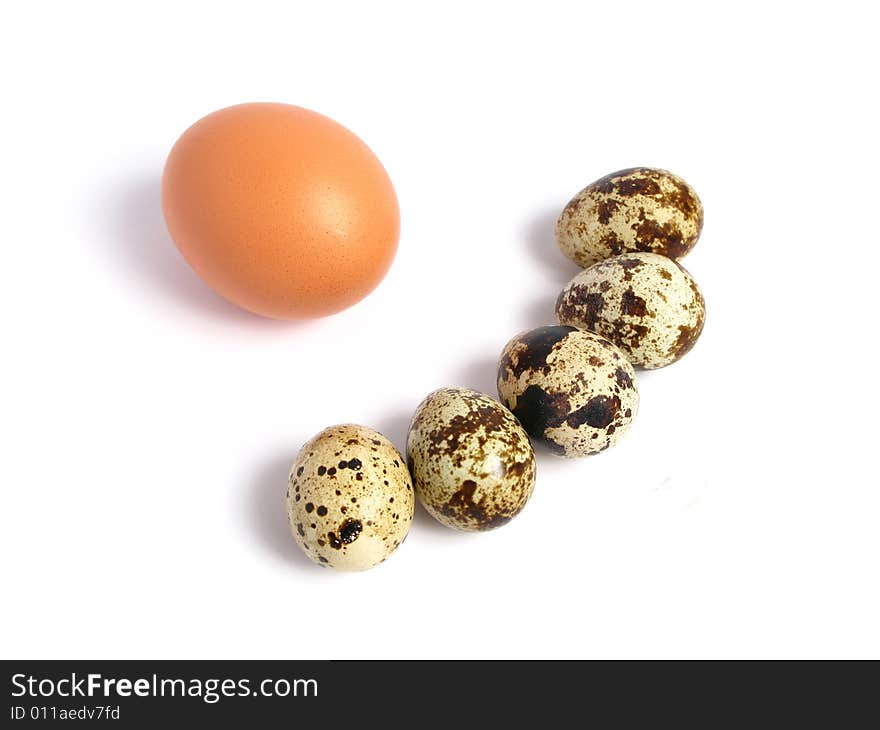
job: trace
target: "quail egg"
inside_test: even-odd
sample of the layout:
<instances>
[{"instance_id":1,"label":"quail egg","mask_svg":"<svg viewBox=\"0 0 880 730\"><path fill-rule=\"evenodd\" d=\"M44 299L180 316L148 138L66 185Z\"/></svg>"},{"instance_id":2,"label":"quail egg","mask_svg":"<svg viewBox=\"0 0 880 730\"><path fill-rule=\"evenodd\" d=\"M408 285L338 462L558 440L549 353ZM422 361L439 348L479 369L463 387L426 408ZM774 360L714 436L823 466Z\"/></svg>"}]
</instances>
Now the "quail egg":
<instances>
[{"instance_id":1,"label":"quail egg","mask_svg":"<svg viewBox=\"0 0 880 730\"><path fill-rule=\"evenodd\" d=\"M477 391L461 388L443 388L430 393L418 407L411 422L407 442L407 456L417 495L428 512L444 525L466 531L485 531L506 524L523 509L533 491L536 471L534 452L528 436L514 416L494 399Z\"/></svg>"},{"instance_id":2,"label":"quail egg","mask_svg":"<svg viewBox=\"0 0 880 730\"><path fill-rule=\"evenodd\" d=\"M557 221L556 236L559 247L566 256L581 266L586 267L614 255L632 251L652 252L676 259L683 258L694 246L700 234L703 222L703 207L695 192L684 180L665 170L641 167L615 172L592 183L575 196L565 207Z\"/></svg>"},{"instance_id":3,"label":"quail egg","mask_svg":"<svg viewBox=\"0 0 880 730\"><path fill-rule=\"evenodd\" d=\"M613 257L594 265L575 276L557 299L556 312L560 323L590 330L610 340L622 350L633 365L647 369L661 368L678 360L693 347L702 330L705 317L704 300L695 282L688 272L676 262L663 256L649 253L632 253Z\"/></svg>"},{"instance_id":4,"label":"quail egg","mask_svg":"<svg viewBox=\"0 0 880 730\"><path fill-rule=\"evenodd\" d=\"M325 429L305 444L291 468L287 494L287 510L294 538L309 558L319 564L345 571L365 570L382 562L405 540L413 518L414 496L410 475L400 454L388 439L372 429L352 424L342 424Z\"/></svg>"},{"instance_id":5,"label":"quail egg","mask_svg":"<svg viewBox=\"0 0 880 730\"><path fill-rule=\"evenodd\" d=\"M504 347L499 363L497 382L501 402L509 408L531 436L544 442L555 453L571 457L597 453L615 444L629 428L638 408L639 398L633 367L617 347L602 336L571 326L559 325L540 327L517 335Z\"/></svg>"}]
</instances>

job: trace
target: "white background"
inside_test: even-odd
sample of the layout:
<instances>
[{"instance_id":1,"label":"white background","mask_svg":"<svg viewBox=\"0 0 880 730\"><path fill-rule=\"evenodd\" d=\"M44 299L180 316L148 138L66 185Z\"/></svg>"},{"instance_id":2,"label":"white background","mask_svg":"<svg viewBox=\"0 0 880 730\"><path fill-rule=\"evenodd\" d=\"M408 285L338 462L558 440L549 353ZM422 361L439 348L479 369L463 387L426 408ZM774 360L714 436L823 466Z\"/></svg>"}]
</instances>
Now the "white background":
<instances>
[{"instance_id":1,"label":"white background","mask_svg":"<svg viewBox=\"0 0 880 730\"><path fill-rule=\"evenodd\" d=\"M880 657L876 350L878 279L878 53L870 3L693 3L236 3L33 3L6 7L0 31L3 357L0 651L5 658ZM553 220L572 194L603 174L633 165L661 166L679 173L698 190L707 212L703 236L686 264L705 292L709 313L704 336L690 355L669 369L640 375L642 409L629 435L609 453L573 462L540 452L538 486L525 512L503 530L474 536L445 530L419 511L406 544L381 568L355 575L320 570L300 555L287 527L283 500L288 467L304 441L325 426L349 420L376 427L401 446L416 403L437 386L468 385L494 394L494 361L506 341L519 330L552 322L555 295L577 270L554 247ZM364 302L338 316L301 325L261 320L220 300L184 265L165 231L158 202L164 156L183 129L214 108L251 100L277 100L314 108L355 130L385 163L400 196L403 230L398 258L384 283Z\"/></svg>"}]
</instances>

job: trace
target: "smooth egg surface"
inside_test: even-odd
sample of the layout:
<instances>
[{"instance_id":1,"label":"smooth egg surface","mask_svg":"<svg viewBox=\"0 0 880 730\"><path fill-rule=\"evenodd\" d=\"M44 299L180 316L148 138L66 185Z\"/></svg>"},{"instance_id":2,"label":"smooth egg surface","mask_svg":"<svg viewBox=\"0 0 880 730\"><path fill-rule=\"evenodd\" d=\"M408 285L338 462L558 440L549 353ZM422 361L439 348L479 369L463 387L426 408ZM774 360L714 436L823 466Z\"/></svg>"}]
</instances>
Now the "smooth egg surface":
<instances>
[{"instance_id":1,"label":"smooth egg surface","mask_svg":"<svg viewBox=\"0 0 880 730\"><path fill-rule=\"evenodd\" d=\"M250 311L272 318L297 319L328 315L349 307L372 291L386 274L395 256L399 235L399 210L395 191L385 169L365 143L343 126L322 115L300 107L274 103L253 103L224 108L205 117L184 132L169 154L162 179L163 209L169 232L185 259L206 283L227 299Z\"/></svg>"}]
</instances>

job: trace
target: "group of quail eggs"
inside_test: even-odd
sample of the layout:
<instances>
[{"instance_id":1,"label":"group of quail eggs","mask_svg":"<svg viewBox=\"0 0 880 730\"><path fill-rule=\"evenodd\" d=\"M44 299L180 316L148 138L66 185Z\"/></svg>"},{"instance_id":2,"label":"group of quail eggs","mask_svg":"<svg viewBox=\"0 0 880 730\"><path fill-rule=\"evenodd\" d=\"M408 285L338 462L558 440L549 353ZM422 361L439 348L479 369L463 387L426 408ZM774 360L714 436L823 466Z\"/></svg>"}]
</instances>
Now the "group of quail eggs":
<instances>
[{"instance_id":1,"label":"group of quail eggs","mask_svg":"<svg viewBox=\"0 0 880 730\"><path fill-rule=\"evenodd\" d=\"M677 361L693 347L704 325L704 299L690 274L677 262L694 247L703 226L703 208L694 190L682 179L661 169L633 168L607 175L586 187L565 206L555 226L560 251L585 269L564 287L555 304L558 323L517 334L502 350L496 380L500 402L485 394L464 388L443 388L430 393L416 409L408 431L405 460L388 438L367 427L350 424L328 427L305 444L290 471L286 505L293 535L304 552L317 564L343 570L364 570L383 562L405 539L413 517L416 493L429 514L448 527L469 531L489 530L507 523L522 510L533 492L537 465L529 435L563 457L597 454L615 444L628 431L640 404L634 368L657 369Z\"/></svg>"}]
</instances>

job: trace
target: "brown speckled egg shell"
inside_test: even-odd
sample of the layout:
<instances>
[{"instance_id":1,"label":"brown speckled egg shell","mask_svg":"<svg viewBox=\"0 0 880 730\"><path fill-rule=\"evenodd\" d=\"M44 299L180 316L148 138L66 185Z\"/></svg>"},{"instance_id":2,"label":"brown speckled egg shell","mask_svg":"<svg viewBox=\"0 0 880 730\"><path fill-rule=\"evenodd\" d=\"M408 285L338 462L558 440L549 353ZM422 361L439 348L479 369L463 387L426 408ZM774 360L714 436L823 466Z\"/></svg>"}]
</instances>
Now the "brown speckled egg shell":
<instances>
[{"instance_id":1,"label":"brown speckled egg shell","mask_svg":"<svg viewBox=\"0 0 880 730\"><path fill-rule=\"evenodd\" d=\"M676 262L666 257L647 253L634 253L613 257L592 266L574 277L564 289L557 300L556 311L560 323L590 330L608 339L618 346L635 366L650 369L663 367L680 359L693 347L703 328L705 317L705 304L697 285L688 272Z\"/></svg>"},{"instance_id":2,"label":"brown speckled egg shell","mask_svg":"<svg viewBox=\"0 0 880 730\"><path fill-rule=\"evenodd\" d=\"M287 510L294 538L309 558L320 565L347 571L365 570L383 562L405 539L413 519L414 495L410 475L402 456L388 439L372 429L353 424L344 424L325 429L305 444L291 469L287 494Z\"/></svg>"},{"instance_id":3,"label":"brown speckled egg shell","mask_svg":"<svg viewBox=\"0 0 880 730\"><path fill-rule=\"evenodd\" d=\"M504 348L499 363L497 384L501 402L511 410L531 436L543 442L555 453L570 457L587 455L603 451L616 443L628 429L637 412L639 401L634 369L621 351L608 340L596 334L570 326L556 325L537 328L517 335Z\"/></svg>"},{"instance_id":4,"label":"brown speckled egg shell","mask_svg":"<svg viewBox=\"0 0 880 730\"><path fill-rule=\"evenodd\" d=\"M407 457L417 494L425 509L444 525L466 531L481 531L493 529L507 523L522 510L533 491L536 470L534 452L528 436L513 415L494 399L480 392L462 388L443 388L430 393L416 410L410 426L407 442Z\"/></svg>"},{"instance_id":5,"label":"brown speckled egg shell","mask_svg":"<svg viewBox=\"0 0 880 730\"><path fill-rule=\"evenodd\" d=\"M557 221L556 236L559 247L566 256L581 266L586 267L611 256L633 251L652 252L676 259L682 259L695 245L703 226L703 207L694 190L684 180L665 170L640 167L615 172L592 183L575 196L565 207Z\"/></svg>"}]
</instances>

